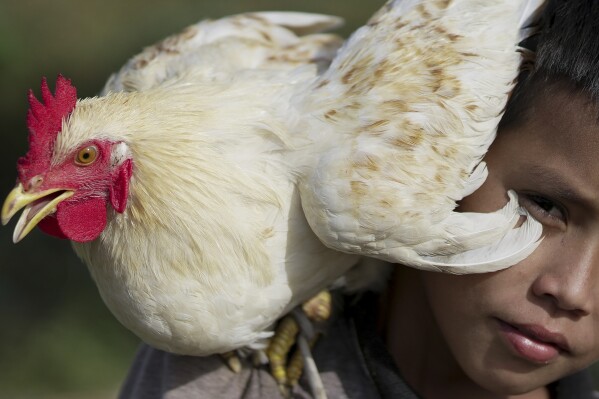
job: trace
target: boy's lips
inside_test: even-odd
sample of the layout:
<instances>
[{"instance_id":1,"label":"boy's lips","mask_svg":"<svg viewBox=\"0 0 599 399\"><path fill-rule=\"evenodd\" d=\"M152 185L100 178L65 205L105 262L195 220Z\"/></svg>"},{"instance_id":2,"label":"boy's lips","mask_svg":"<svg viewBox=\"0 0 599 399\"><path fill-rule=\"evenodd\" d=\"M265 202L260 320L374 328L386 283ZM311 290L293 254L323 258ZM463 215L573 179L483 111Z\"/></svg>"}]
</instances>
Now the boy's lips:
<instances>
[{"instance_id":1,"label":"boy's lips","mask_svg":"<svg viewBox=\"0 0 599 399\"><path fill-rule=\"evenodd\" d=\"M564 335L560 333L551 331L540 325L509 323L500 319L496 319L499 325L499 329L506 342L520 356L535 363L545 364L558 357L559 353L569 353L571 350L568 342Z\"/></svg>"}]
</instances>

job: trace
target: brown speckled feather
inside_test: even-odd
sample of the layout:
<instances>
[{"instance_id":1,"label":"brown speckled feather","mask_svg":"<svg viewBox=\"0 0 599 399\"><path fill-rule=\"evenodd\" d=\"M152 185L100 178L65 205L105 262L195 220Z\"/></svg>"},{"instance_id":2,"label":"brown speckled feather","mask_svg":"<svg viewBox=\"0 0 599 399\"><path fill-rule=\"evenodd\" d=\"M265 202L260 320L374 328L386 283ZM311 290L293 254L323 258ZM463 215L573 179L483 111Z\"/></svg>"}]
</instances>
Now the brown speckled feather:
<instances>
[{"instance_id":1,"label":"brown speckled feather","mask_svg":"<svg viewBox=\"0 0 599 399\"><path fill-rule=\"evenodd\" d=\"M233 71L249 68L289 69L304 65L308 62L315 64L320 69L326 69L343 41L339 36L320 32L338 27L344 21L337 17L326 15L296 12L257 12L240 14L216 20L203 20L146 48L139 54L129 60L117 73L113 74L104 87L102 94L121 91L137 91L148 89L187 72L192 69L205 77L228 79Z\"/></svg>"},{"instance_id":2,"label":"brown speckled feather","mask_svg":"<svg viewBox=\"0 0 599 399\"><path fill-rule=\"evenodd\" d=\"M493 139L509 93L513 86L521 60L517 44L530 31L521 28L542 4L541 0L449 0L427 1L405 0L390 2L350 38L328 71L321 76L303 105L307 114L313 116L307 129L321 146L319 159L305 159L307 170L301 187L303 207L313 229L328 246L347 252L363 254L420 268L460 273L493 271L514 264L529 254L538 243L542 228L531 217L518 229L512 229L521 212L514 194L504 209L488 214L454 213L456 202L479 187L487 177L486 165L480 161Z\"/></svg>"}]
</instances>

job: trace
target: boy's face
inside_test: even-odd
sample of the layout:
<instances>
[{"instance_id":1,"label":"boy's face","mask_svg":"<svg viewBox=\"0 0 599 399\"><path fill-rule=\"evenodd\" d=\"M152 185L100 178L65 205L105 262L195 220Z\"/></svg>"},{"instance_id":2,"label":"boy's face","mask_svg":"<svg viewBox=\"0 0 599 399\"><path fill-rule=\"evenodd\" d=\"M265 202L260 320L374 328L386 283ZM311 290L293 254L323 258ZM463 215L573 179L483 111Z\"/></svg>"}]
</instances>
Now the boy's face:
<instances>
[{"instance_id":1,"label":"boy's face","mask_svg":"<svg viewBox=\"0 0 599 399\"><path fill-rule=\"evenodd\" d=\"M489 166L489 178L482 187L460 204L461 211L492 211L500 208L507 200L506 191L511 188L518 192L521 204L544 226L544 239L536 251L519 264L500 272L478 275L457 276L435 273L422 273L424 286L434 316L451 352L465 373L479 385L496 392L517 393L529 391L587 366L599 358L599 125L596 111L584 96L555 88L536 101L526 121L516 127L501 132L485 159Z\"/></svg>"}]
</instances>

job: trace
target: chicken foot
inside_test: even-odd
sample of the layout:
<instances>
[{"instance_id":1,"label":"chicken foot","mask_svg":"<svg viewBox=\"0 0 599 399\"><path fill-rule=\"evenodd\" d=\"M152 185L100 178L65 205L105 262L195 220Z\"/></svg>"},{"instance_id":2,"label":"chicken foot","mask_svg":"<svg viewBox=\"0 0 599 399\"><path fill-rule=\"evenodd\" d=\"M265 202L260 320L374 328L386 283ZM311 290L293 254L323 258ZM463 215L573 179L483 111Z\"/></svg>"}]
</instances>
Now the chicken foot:
<instances>
[{"instance_id":1,"label":"chicken foot","mask_svg":"<svg viewBox=\"0 0 599 399\"><path fill-rule=\"evenodd\" d=\"M269 359L271 369L271 373L277 382L284 396L289 396L291 388L297 384L305 366L306 367L307 377L315 398L327 398L310 350L318 338L318 335L311 324L323 322L330 317L332 306L331 294L327 291L323 291L318 294L303 304L301 310L297 309L281 320L271 340L266 353ZM297 348L288 361L288 355L296 342Z\"/></svg>"}]
</instances>

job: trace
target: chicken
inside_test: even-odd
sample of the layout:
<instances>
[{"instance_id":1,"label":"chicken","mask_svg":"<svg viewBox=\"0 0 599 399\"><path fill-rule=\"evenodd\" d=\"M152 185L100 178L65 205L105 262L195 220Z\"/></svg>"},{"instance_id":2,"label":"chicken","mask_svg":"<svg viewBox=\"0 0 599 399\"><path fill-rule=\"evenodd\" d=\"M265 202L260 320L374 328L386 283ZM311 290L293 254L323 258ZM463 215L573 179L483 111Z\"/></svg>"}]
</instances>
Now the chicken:
<instances>
[{"instance_id":1,"label":"chicken","mask_svg":"<svg viewBox=\"0 0 599 399\"><path fill-rule=\"evenodd\" d=\"M48 234L69 239L89 268L102 297L117 319L149 344L174 353L205 355L246 347L260 347L277 319L340 278L355 282L378 279L369 267L357 267L362 254L431 270L468 273L496 270L520 261L534 250L541 234L541 226L528 215L521 226L513 228L524 213L512 192L506 207L490 214L455 213L456 202L483 184L487 171L480 161L492 139L520 62L516 44L528 31L520 29L541 3L533 0L486 1L476 0L430 1L392 1L351 37L328 70L324 69L337 41L320 35L299 37L290 30L302 31L282 14L253 14L198 26L143 52L110 79L101 97L78 100L69 80L59 77L54 95L42 84L43 105L30 96L30 149L18 164L19 182L2 207L3 224L25 206L14 233L17 242L37 225ZM329 26L321 15L314 24L304 13L304 28Z\"/></svg>"},{"instance_id":2,"label":"chicken","mask_svg":"<svg viewBox=\"0 0 599 399\"><path fill-rule=\"evenodd\" d=\"M204 22L142 53L109 80L105 96L76 100L76 90L67 79L59 76L53 97L45 81L42 86L42 105L31 94L28 121L30 132L29 152L18 163L19 184L6 200L2 213L3 223L26 205L15 229L14 240L19 242L36 224L46 233L71 240L75 251L85 261L105 303L118 320L150 345L171 352L192 355L220 353L243 347L260 347L271 334L271 325L282 315L320 291L355 264L359 257L327 249L313 234L302 213L292 165L286 160L290 147L288 123L291 95L316 77L317 67L340 41L337 36L316 34L300 37L275 22L301 16L295 29L318 29L338 23L338 19L306 14L266 14L238 15L222 21ZM205 62L186 62L185 55L202 59L204 55L218 66ZM178 55L173 46L183 49Z\"/></svg>"}]
</instances>

